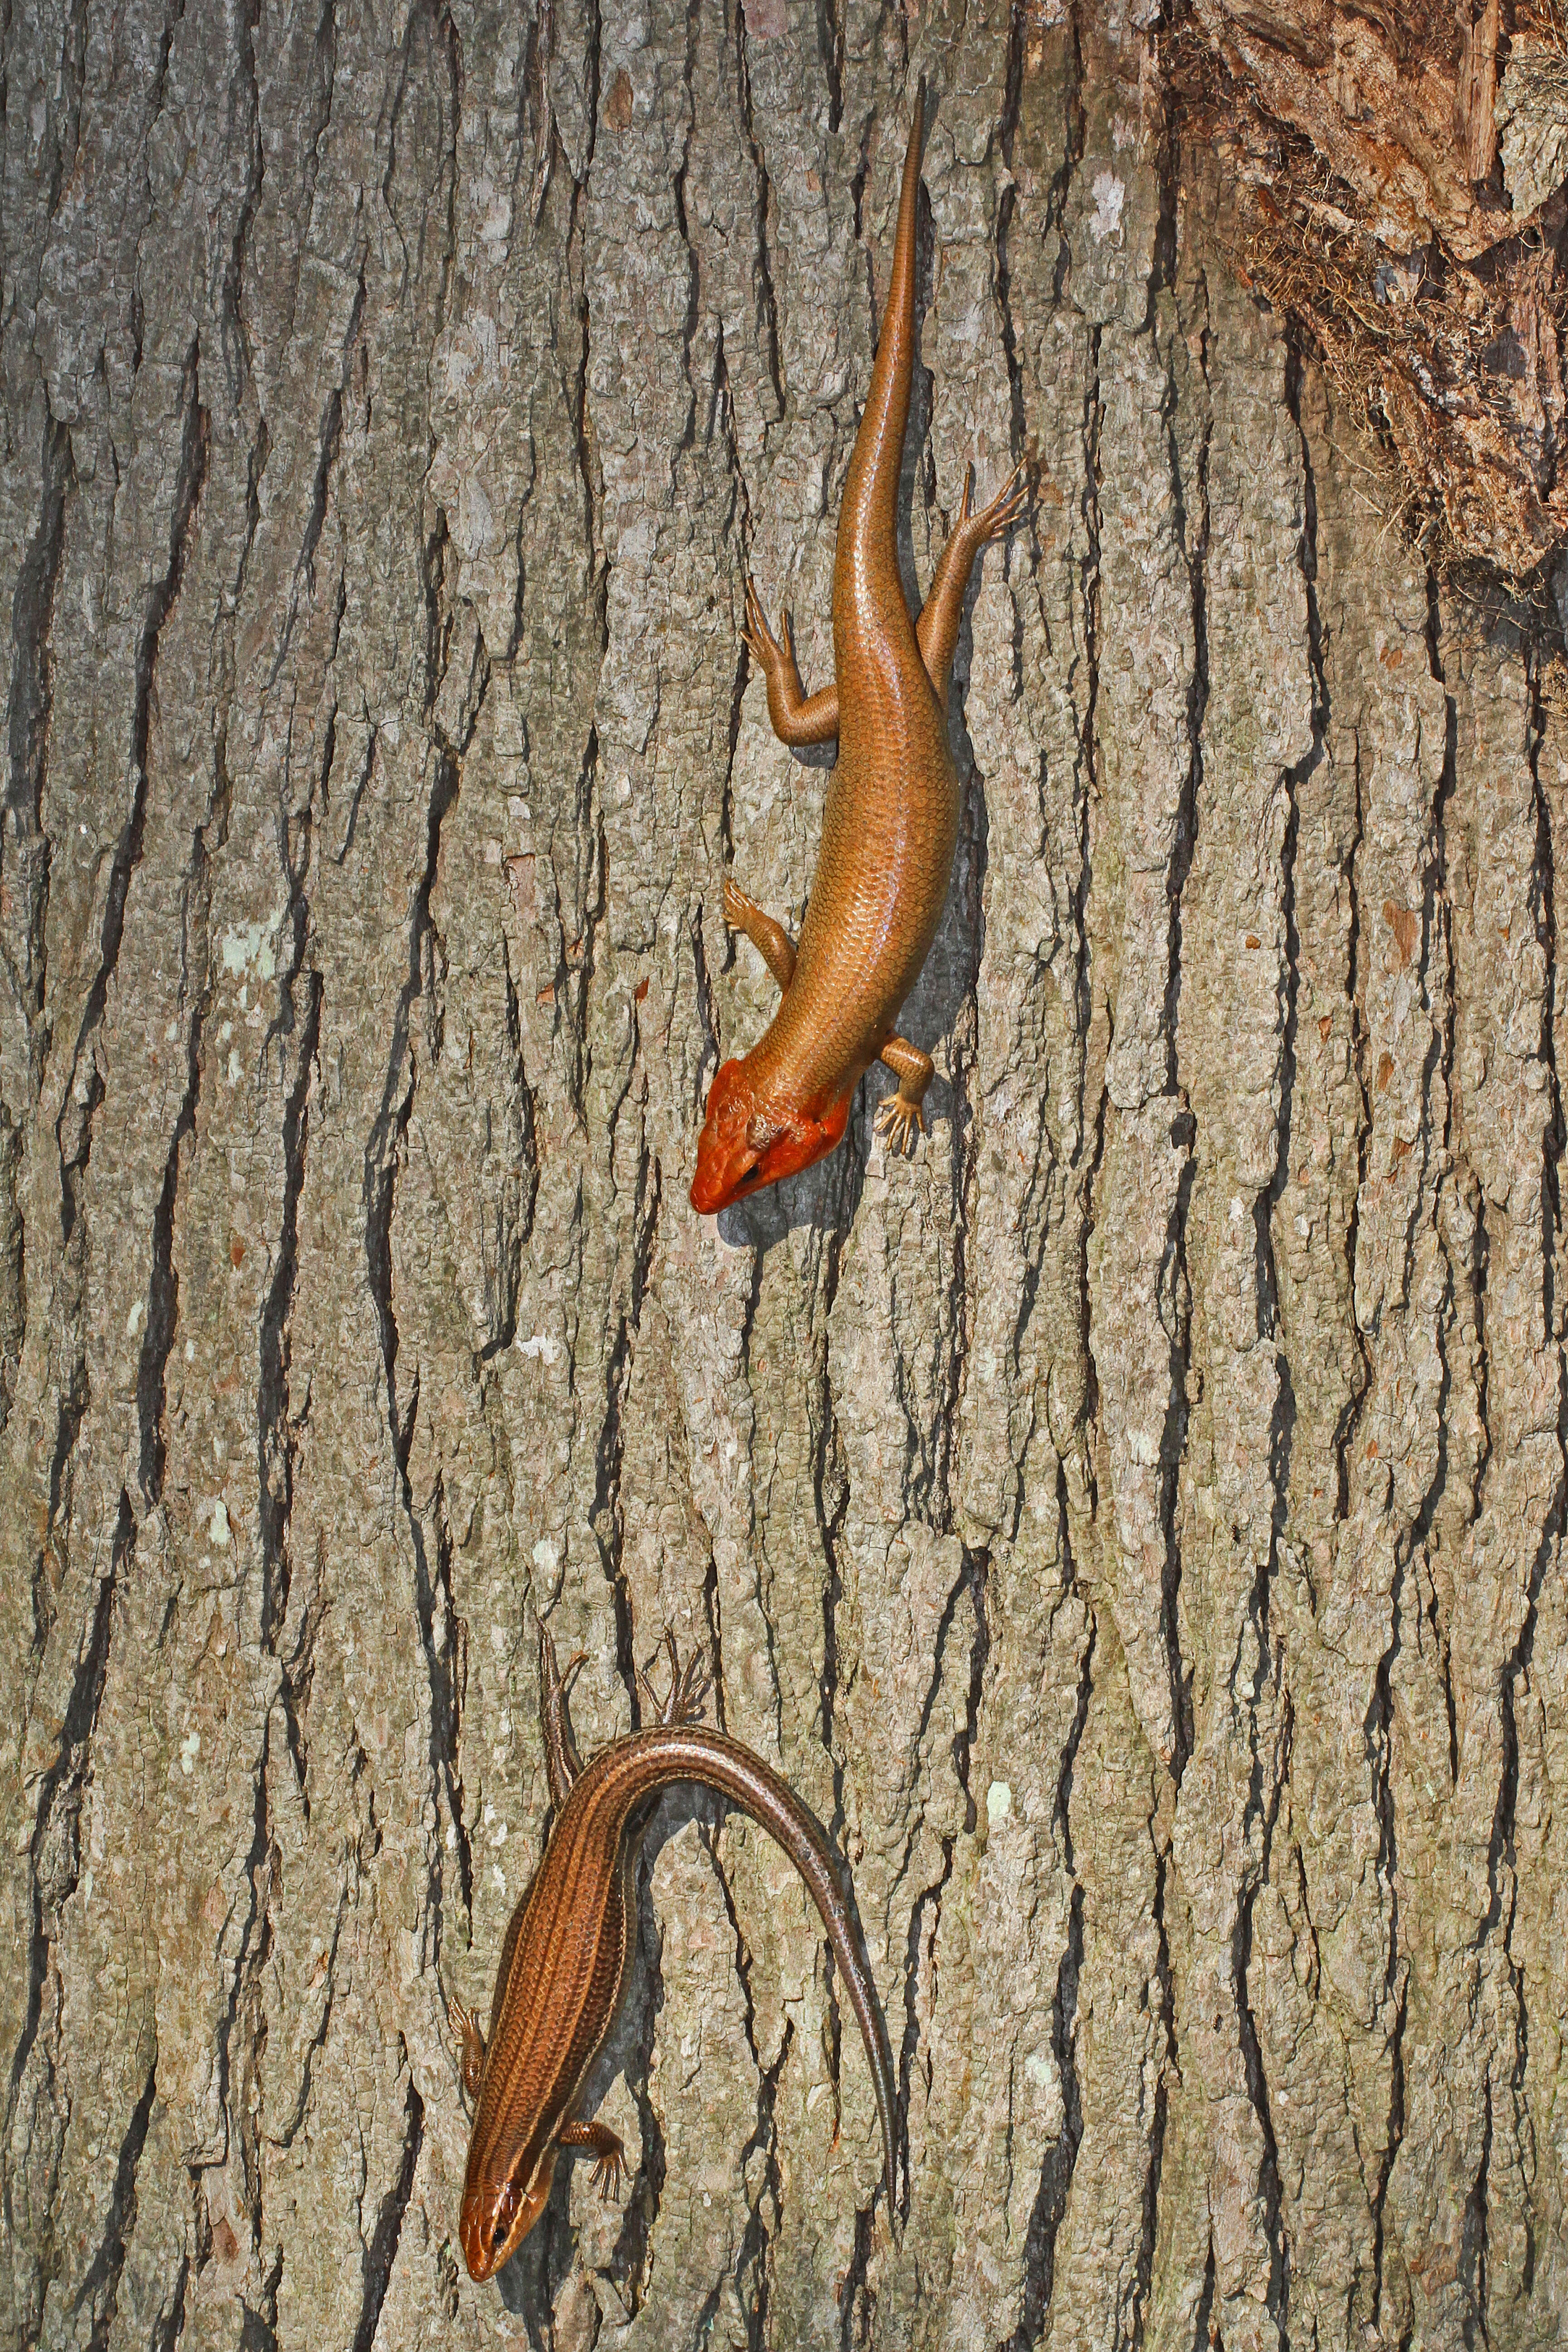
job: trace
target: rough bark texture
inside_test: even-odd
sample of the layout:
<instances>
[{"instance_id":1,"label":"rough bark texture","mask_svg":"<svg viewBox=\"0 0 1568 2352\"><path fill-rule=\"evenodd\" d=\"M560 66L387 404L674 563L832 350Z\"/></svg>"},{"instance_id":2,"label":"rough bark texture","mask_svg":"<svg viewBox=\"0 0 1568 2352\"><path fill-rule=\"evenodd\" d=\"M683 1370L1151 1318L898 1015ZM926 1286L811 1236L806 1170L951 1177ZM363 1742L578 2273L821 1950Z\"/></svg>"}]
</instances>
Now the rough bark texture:
<instances>
[{"instance_id":1,"label":"rough bark texture","mask_svg":"<svg viewBox=\"0 0 1568 2352\"><path fill-rule=\"evenodd\" d=\"M1138 11L970 5L919 18L761 1L396 11L40 0L5 26L3 538L13 631L0 918L0 1646L5 1697L0 2306L18 2347L1549 2347L1567 2326L1568 1722L1556 887L1568 824L1568 715L1531 644L1474 631L1366 510L1361 450L1269 313L1216 264L1204 186L1165 143ZM794 608L808 685L825 678L837 501L868 373L914 75L935 93L907 564L925 581L972 461L989 490L1022 446L1038 457L1035 527L984 563L952 708L967 811L949 910L905 1028L940 1056L931 1135L910 1165L885 1158L863 1105L836 1158L714 1224L685 1201L707 1075L766 1017L771 984L720 921L722 873L797 920L811 873L823 775L775 745L737 637L744 569ZM440 1983L481 2001L545 1820L533 1667L536 1613L592 1655L574 1707L584 1747L637 1719L633 1675L665 1625L712 1654L722 1720L792 1777L849 1856L907 2110L908 2220L896 2243L879 2213L875 2108L805 1895L760 1833L670 1799L647 1847L634 1991L595 2089L637 2170L621 2210L563 2166L549 2215L499 2287L471 2288L455 2246L467 2127Z\"/></svg>"}]
</instances>

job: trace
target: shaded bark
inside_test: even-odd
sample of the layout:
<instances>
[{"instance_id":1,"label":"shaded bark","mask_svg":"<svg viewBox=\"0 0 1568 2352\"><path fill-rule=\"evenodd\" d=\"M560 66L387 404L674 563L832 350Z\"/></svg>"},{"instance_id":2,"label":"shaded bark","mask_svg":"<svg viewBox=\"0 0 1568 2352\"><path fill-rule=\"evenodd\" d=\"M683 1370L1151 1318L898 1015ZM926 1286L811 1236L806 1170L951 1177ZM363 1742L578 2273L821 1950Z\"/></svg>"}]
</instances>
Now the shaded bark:
<instances>
[{"instance_id":1,"label":"shaded bark","mask_svg":"<svg viewBox=\"0 0 1568 2352\"><path fill-rule=\"evenodd\" d=\"M1365 451L1279 322L1216 258L1211 175L1167 138L1138 8L937 14L693 9L121 10L60 4L5 24L3 547L11 582L10 765L0 846L0 1634L9 1727L0 1787L13 1967L1 1971L0 2311L15 2345L1003 2346L1555 2345L1568 2315L1561 1984L1567 1774L1556 872L1568 818L1568 725L1542 643L1458 606L1365 506ZM834 1159L712 1222L685 1200L707 1076L768 1017L772 983L721 922L724 872L794 923L810 883L823 776L774 743L739 638L744 575L792 608L808 687L827 676L833 530L871 355L913 77L933 91L905 572L927 582L971 463L988 491L1026 447L1038 468L1034 524L985 562L955 664L952 721L966 803L950 906L904 1027L938 1058L931 1138L904 1163L871 1138L875 1074ZM455 2236L467 2132L442 1987L481 2003L546 1817L533 1664L537 1617L591 1658L574 1696L584 1749L638 1719L636 1674L666 1627L711 1656L720 1718L790 1777L845 1851L900 2069L909 2208L896 2242L879 2206L876 2109L805 1895L760 1832L676 1796L647 1843L632 1991L593 2093L635 2171L619 2209L563 2165L546 2218L497 2287L472 2288Z\"/></svg>"}]
</instances>

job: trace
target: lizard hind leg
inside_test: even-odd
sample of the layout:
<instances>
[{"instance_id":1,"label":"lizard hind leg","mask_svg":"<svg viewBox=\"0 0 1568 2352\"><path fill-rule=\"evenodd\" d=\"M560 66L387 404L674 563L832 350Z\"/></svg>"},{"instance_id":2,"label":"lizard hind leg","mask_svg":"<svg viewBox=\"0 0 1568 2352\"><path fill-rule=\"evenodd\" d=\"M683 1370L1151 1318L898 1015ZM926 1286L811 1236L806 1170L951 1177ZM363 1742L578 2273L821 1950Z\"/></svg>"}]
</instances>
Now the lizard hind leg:
<instances>
[{"instance_id":1,"label":"lizard hind leg","mask_svg":"<svg viewBox=\"0 0 1568 2352\"><path fill-rule=\"evenodd\" d=\"M878 1058L900 1080L897 1091L881 1101L874 1116L873 1127L900 1156L913 1148L915 1133L927 1131L922 1099L935 1071L931 1057L901 1037L893 1036L883 1043Z\"/></svg>"},{"instance_id":2,"label":"lizard hind leg","mask_svg":"<svg viewBox=\"0 0 1568 2352\"><path fill-rule=\"evenodd\" d=\"M561 2147L593 2151L596 2159L590 2176L591 2184L607 2200L618 2193L626 2177L624 2145L617 2135L606 2126L595 2121L580 2121L563 2124L556 2136Z\"/></svg>"},{"instance_id":3,"label":"lizard hind leg","mask_svg":"<svg viewBox=\"0 0 1568 2352\"><path fill-rule=\"evenodd\" d=\"M793 978L797 950L787 931L727 877L723 885L723 912L727 923L745 935L758 950L782 993L786 992Z\"/></svg>"}]
</instances>

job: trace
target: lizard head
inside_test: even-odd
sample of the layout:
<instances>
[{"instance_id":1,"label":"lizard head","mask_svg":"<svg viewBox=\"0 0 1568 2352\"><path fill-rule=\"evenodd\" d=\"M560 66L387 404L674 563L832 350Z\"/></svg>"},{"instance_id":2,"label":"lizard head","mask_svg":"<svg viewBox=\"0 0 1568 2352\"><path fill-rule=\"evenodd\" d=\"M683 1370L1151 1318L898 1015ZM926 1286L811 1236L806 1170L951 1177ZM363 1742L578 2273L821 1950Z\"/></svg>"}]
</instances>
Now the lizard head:
<instances>
[{"instance_id":1,"label":"lizard head","mask_svg":"<svg viewBox=\"0 0 1568 2352\"><path fill-rule=\"evenodd\" d=\"M689 1191L692 1205L701 1214L714 1213L756 1190L804 1169L829 1153L840 1141L847 1125L851 1095L847 1093L820 1114L761 1099L750 1080L744 1062L731 1059L721 1065L713 1080L698 1150L698 1168Z\"/></svg>"},{"instance_id":2,"label":"lizard head","mask_svg":"<svg viewBox=\"0 0 1568 2352\"><path fill-rule=\"evenodd\" d=\"M531 2143L514 2147L508 2161L476 2162L478 2134L471 2148L459 2219L459 2235L470 2277L481 2284L501 2268L541 2217L550 2193L557 2150L552 2139L537 2155Z\"/></svg>"}]
</instances>

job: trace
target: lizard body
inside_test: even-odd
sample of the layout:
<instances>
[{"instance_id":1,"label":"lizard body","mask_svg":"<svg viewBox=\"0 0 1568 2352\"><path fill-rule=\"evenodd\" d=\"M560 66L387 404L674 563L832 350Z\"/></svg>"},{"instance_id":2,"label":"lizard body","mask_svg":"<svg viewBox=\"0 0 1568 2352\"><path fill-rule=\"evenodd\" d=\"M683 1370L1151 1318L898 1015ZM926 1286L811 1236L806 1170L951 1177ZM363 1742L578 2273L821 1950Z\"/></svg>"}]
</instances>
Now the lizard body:
<instances>
[{"instance_id":1,"label":"lizard body","mask_svg":"<svg viewBox=\"0 0 1568 2352\"><path fill-rule=\"evenodd\" d=\"M835 688L805 697L787 624L775 638L749 582L744 640L766 676L769 715L779 739L793 746L838 740L838 753L826 801L819 860L797 948L782 927L727 879L723 912L758 948L784 993L773 1023L747 1055L722 1063L710 1087L690 1200L707 1213L823 1158L842 1139L856 1087L873 1059L881 1058L900 1083L879 1108L876 1124L902 1150L924 1123L921 1101L934 1067L925 1054L895 1033L894 1021L927 956L944 904L957 835L960 790L946 733L947 685L970 572L982 549L1018 520L1027 501L1021 471L976 515L968 484L917 626L910 617L897 565L897 501L915 352L916 214L925 98L921 85L906 155L889 291L870 386L846 482L837 542L833 595Z\"/></svg>"},{"instance_id":2,"label":"lizard body","mask_svg":"<svg viewBox=\"0 0 1568 2352\"><path fill-rule=\"evenodd\" d=\"M582 1767L566 1720L564 1685L550 1635L541 1632L540 1675L547 1772L556 1812L543 1857L508 1927L499 1964L488 2042L473 2013L454 2000L449 2013L461 2041L463 2084L476 2100L458 2231L471 2277L487 2280L507 2261L543 2210L560 2149L582 2147L595 2155L595 2180L608 2193L624 2172L622 2144L607 2126L573 2116L588 2073L619 2008L635 1922L635 1870L642 1834L658 1796L674 1782L693 1781L718 1791L765 1827L794 1862L816 1904L870 2060L882 2130L887 2189L891 2201L895 2175L895 2107L891 2056L871 1979L828 1846L816 1822L793 1791L744 1746L693 1720L708 1677L695 1661L680 1673L670 1636L671 1688L657 1726L613 1742Z\"/></svg>"}]
</instances>

